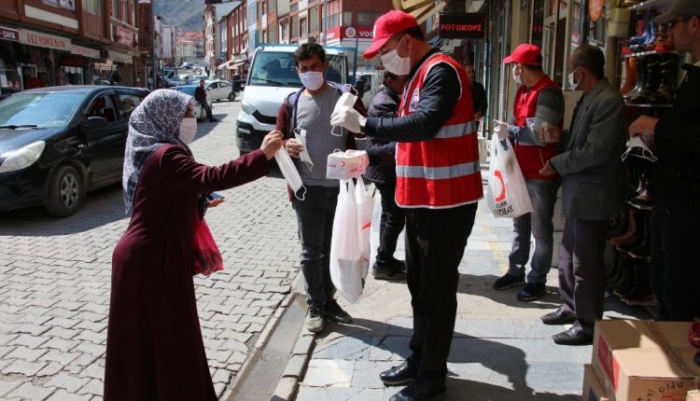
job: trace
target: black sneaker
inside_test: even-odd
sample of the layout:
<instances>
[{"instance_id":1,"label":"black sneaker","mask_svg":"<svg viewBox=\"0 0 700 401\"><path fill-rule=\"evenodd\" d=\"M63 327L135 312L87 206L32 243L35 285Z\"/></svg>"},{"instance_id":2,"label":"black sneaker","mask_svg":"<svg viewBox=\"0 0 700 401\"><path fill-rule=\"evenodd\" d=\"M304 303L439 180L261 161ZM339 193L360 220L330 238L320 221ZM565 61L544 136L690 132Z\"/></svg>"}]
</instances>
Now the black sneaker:
<instances>
[{"instance_id":1,"label":"black sneaker","mask_svg":"<svg viewBox=\"0 0 700 401\"><path fill-rule=\"evenodd\" d=\"M494 282L493 287L496 290L505 290L514 286L524 284L526 279L523 277L516 277L507 273L505 275L498 279Z\"/></svg>"},{"instance_id":2,"label":"black sneaker","mask_svg":"<svg viewBox=\"0 0 700 401\"><path fill-rule=\"evenodd\" d=\"M326 302L323 312L323 315L325 319L338 323L352 323L352 317L338 305L337 301L331 299Z\"/></svg>"},{"instance_id":3,"label":"black sneaker","mask_svg":"<svg viewBox=\"0 0 700 401\"><path fill-rule=\"evenodd\" d=\"M401 269L398 265L393 263L390 265L380 264L375 262L372 268L372 273L374 278L379 280L396 281L406 280L406 275L405 270L401 270Z\"/></svg>"},{"instance_id":4,"label":"black sneaker","mask_svg":"<svg viewBox=\"0 0 700 401\"><path fill-rule=\"evenodd\" d=\"M517 299L524 302L528 302L533 301L541 297L546 294L546 285L543 283L528 283L517 293Z\"/></svg>"}]
</instances>

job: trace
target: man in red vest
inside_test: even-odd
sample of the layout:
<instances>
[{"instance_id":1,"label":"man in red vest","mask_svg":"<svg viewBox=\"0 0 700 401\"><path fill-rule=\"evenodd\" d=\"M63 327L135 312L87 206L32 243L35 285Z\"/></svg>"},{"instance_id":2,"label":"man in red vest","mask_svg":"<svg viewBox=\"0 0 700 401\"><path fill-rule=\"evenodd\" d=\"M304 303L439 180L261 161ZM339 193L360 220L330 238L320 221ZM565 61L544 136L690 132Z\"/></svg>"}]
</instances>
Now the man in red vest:
<instances>
[{"instance_id":1,"label":"man in red vest","mask_svg":"<svg viewBox=\"0 0 700 401\"><path fill-rule=\"evenodd\" d=\"M412 353L404 363L381 373L379 378L387 385L409 385L393 396L391 401L429 400L444 392L448 357L454 330L457 304L458 267L474 222L478 200L483 196L475 121L468 76L458 62L428 44L415 18L401 11L392 10L381 16L375 24L373 43L364 54L365 59L380 55L385 69L397 75L407 75L409 79L396 117L365 118L349 107L333 113L331 123L354 132L361 130L370 137L397 142L396 157L396 203L406 211L406 250L407 282L412 299L414 330L410 343Z\"/></svg>"},{"instance_id":2,"label":"man in red vest","mask_svg":"<svg viewBox=\"0 0 700 401\"><path fill-rule=\"evenodd\" d=\"M531 270L527 275L527 284L517 293L517 299L526 302L532 301L545 294L547 275L552 264L553 248L553 226L552 219L560 181L558 176L542 176L539 172L552 157L556 155L556 144L540 140L540 132L545 126L560 127L564 110L564 102L561 90L542 70L542 56L539 48L531 44L520 44L512 54L504 59L504 63L512 65L512 77L519 86L509 124L497 123L495 131L499 138L510 137L513 142L516 155L524 176L534 211L514 219L514 238L510 255L508 272L492 284L495 290L504 290L525 282L525 268L530 256L531 234L535 239L535 248L531 263Z\"/></svg>"}]
</instances>

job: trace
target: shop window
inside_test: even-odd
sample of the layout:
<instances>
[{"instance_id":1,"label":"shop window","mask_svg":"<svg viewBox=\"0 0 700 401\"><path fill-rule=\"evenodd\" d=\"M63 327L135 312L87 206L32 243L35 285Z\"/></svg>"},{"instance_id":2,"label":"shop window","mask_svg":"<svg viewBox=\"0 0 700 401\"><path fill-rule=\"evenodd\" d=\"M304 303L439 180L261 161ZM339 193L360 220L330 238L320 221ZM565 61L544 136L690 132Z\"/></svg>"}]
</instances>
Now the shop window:
<instances>
[{"instance_id":1,"label":"shop window","mask_svg":"<svg viewBox=\"0 0 700 401\"><path fill-rule=\"evenodd\" d=\"M300 37L302 38L306 38L308 33L307 20L306 18L301 18L300 21Z\"/></svg>"}]
</instances>

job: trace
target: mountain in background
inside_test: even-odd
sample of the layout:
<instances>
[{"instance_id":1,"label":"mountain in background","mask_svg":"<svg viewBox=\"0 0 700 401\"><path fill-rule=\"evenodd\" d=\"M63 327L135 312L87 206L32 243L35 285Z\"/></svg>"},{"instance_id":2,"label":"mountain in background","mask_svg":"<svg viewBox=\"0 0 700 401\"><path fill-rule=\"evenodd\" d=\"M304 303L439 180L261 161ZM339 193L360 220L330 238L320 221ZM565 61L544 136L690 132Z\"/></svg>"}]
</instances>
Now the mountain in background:
<instances>
[{"instance_id":1,"label":"mountain in background","mask_svg":"<svg viewBox=\"0 0 700 401\"><path fill-rule=\"evenodd\" d=\"M163 17L166 24L176 27L178 31L199 32L203 31L203 16L205 5L203 0L151 0L155 7L155 14Z\"/></svg>"}]
</instances>

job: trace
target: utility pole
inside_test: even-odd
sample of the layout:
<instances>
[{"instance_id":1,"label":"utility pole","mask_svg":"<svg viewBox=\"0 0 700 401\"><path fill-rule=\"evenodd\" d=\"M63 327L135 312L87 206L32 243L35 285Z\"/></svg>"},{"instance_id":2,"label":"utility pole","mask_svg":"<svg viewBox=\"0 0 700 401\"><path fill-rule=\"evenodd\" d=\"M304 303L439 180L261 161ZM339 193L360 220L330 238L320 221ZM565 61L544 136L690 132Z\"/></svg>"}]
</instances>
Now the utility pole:
<instances>
[{"instance_id":1,"label":"utility pole","mask_svg":"<svg viewBox=\"0 0 700 401\"><path fill-rule=\"evenodd\" d=\"M323 46L325 47L327 43L327 17L328 19L327 12L327 0L324 0L323 5L323 18L322 22L323 30Z\"/></svg>"},{"instance_id":2,"label":"utility pole","mask_svg":"<svg viewBox=\"0 0 700 401\"><path fill-rule=\"evenodd\" d=\"M151 17L151 48L152 70L152 78L153 82L151 90L154 90L158 88L157 81L157 76L155 44L155 37L156 39L155 33L156 19L155 0L151 0L151 8L152 12Z\"/></svg>"}]
</instances>

